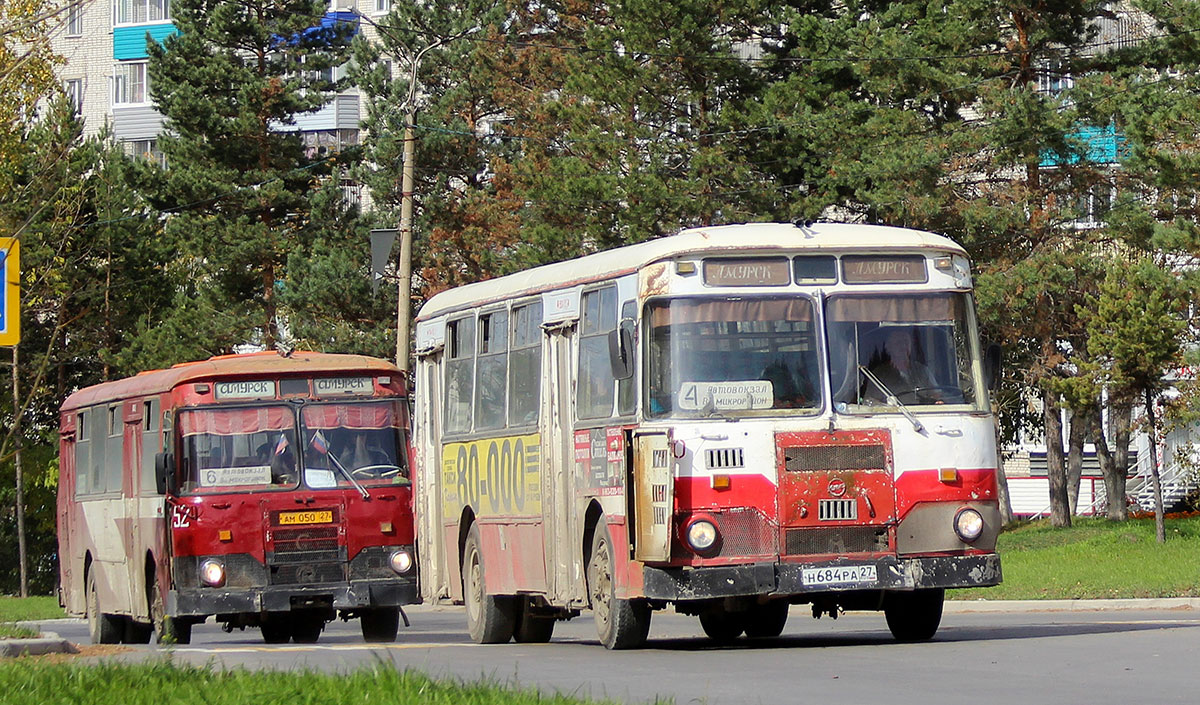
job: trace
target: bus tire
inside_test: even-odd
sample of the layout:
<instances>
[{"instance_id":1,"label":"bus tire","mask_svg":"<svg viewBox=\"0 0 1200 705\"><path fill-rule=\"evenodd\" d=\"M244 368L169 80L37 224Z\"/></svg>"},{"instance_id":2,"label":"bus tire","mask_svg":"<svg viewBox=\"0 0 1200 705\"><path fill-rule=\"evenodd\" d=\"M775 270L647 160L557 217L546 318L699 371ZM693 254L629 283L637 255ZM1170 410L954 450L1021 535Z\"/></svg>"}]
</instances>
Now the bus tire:
<instances>
[{"instance_id":1,"label":"bus tire","mask_svg":"<svg viewBox=\"0 0 1200 705\"><path fill-rule=\"evenodd\" d=\"M293 616L290 632L292 640L298 644L314 644L318 642L325 625L325 617L319 613L308 613L300 612Z\"/></svg>"},{"instance_id":2,"label":"bus tire","mask_svg":"<svg viewBox=\"0 0 1200 705\"><path fill-rule=\"evenodd\" d=\"M362 611L360 615L360 625L364 641L374 643L386 643L395 641L398 633L399 621L399 609L395 607L381 607Z\"/></svg>"},{"instance_id":3,"label":"bus tire","mask_svg":"<svg viewBox=\"0 0 1200 705\"><path fill-rule=\"evenodd\" d=\"M730 612L719 606L702 611L699 616L700 623L706 635L717 644L726 645L733 642L745 632L745 614Z\"/></svg>"},{"instance_id":4,"label":"bus tire","mask_svg":"<svg viewBox=\"0 0 1200 705\"><path fill-rule=\"evenodd\" d=\"M292 629L285 616L279 613L270 613L264 617L260 623L260 628L264 642L268 644L286 644L292 637Z\"/></svg>"},{"instance_id":5,"label":"bus tire","mask_svg":"<svg viewBox=\"0 0 1200 705\"><path fill-rule=\"evenodd\" d=\"M617 598L615 592L613 544L606 525L602 523L594 531L592 549L587 572L587 584L600 642L609 650L640 648L648 638L651 616L650 606L643 601Z\"/></svg>"},{"instance_id":6,"label":"bus tire","mask_svg":"<svg viewBox=\"0 0 1200 705\"><path fill-rule=\"evenodd\" d=\"M191 640L192 622L188 620L166 615L165 601L155 575L151 574L149 578L150 610L153 628L156 634L155 641L160 644L169 645L175 644L180 645L189 644Z\"/></svg>"},{"instance_id":7,"label":"bus tire","mask_svg":"<svg viewBox=\"0 0 1200 705\"><path fill-rule=\"evenodd\" d=\"M117 616L103 613L99 601L94 571L89 571L86 583L87 617L90 637L93 644L114 644L119 643L124 631L121 618Z\"/></svg>"},{"instance_id":8,"label":"bus tire","mask_svg":"<svg viewBox=\"0 0 1200 705\"><path fill-rule=\"evenodd\" d=\"M938 630L943 610L944 596L944 588L914 590L910 592L888 592L884 602L884 611L887 624L895 639L902 642L926 641L932 638Z\"/></svg>"},{"instance_id":9,"label":"bus tire","mask_svg":"<svg viewBox=\"0 0 1200 705\"><path fill-rule=\"evenodd\" d=\"M514 640L519 643L545 643L551 640L557 619L553 617L542 616L533 614L531 610L531 598L521 598L519 613L514 632Z\"/></svg>"},{"instance_id":10,"label":"bus tire","mask_svg":"<svg viewBox=\"0 0 1200 705\"><path fill-rule=\"evenodd\" d=\"M130 617L125 620L123 642L129 644L149 644L153 635L153 624L137 621Z\"/></svg>"},{"instance_id":11,"label":"bus tire","mask_svg":"<svg viewBox=\"0 0 1200 705\"><path fill-rule=\"evenodd\" d=\"M485 568L481 550L481 542L477 523L471 525L464 547L462 569L464 597L469 633L474 643L485 644L507 643L514 635L516 616L516 600L511 597L486 594Z\"/></svg>"},{"instance_id":12,"label":"bus tire","mask_svg":"<svg viewBox=\"0 0 1200 705\"><path fill-rule=\"evenodd\" d=\"M745 622L745 632L747 637L754 638L770 638L777 637L782 633L787 621L790 604L784 600L773 600L763 604L757 604L751 607L747 614Z\"/></svg>"}]
</instances>

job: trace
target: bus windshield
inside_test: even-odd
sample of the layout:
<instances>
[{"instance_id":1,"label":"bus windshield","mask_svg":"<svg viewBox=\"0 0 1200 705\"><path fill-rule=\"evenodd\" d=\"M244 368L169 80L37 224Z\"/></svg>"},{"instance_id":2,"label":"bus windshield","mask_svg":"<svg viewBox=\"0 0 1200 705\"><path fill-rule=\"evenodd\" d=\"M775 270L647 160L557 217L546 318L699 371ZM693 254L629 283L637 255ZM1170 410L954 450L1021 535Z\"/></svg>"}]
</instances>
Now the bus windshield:
<instances>
[{"instance_id":1,"label":"bus windshield","mask_svg":"<svg viewBox=\"0 0 1200 705\"><path fill-rule=\"evenodd\" d=\"M832 296L826 306L831 384L835 408L842 413L877 413L881 407L924 407L928 410L940 410L950 405L978 407L983 396L978 384L979 355L969 315L970 301L964 293L928 293L910 295Z\"/></svg>"},{"instance_id":2,"label":"bus windshield","mask_svg":"<svg viewBox=\"0 0 1200 705\"><path fill-rule=\"evenodd\" d=\"M293 489L303 484L312 489L353 486L351 477L362 486L409 484L409 476L401 431L403 420L402 406L393 401L309 404L302 407L301 422L297 427L295 409L284 405L180 410L178 417L182 440L180 454L181 490L184 494Z\"/></svg>"},{"instance_id":3,"label":"bus windshield","mask_svg":"<svg viewBox=\"0 0 1200 705\"><path fill-rule=\"evenodd\" d=\"M821 405L818 348L812 301L806 298L763 298L692 298L650 302L647 313L648 349L647 416L689 416L779 410L812 413Z\"/></svg>"}]
</instances>

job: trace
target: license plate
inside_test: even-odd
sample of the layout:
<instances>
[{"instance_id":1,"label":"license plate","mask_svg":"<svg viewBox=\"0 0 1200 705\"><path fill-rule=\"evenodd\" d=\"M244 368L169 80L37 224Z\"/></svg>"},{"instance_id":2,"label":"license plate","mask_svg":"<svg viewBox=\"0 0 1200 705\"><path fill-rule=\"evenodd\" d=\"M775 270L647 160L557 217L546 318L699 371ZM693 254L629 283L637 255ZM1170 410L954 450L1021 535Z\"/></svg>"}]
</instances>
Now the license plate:
<instances>
[{"instance_id":1,"label":"license plate","mask_svg":"<svg viewBox=\"0 0 1200 705\"><path fill-rule=\"evenodd\" d=\"M323 511L309 511L281 512L278 516L279 525L320 524L331 523L333 520L333 514L332 510L325 510Z\"/></svg>"},{"instance_id":2,"label":"license plate","mask_svg":"<svg viewBox=\"0 0 1200 705\"><path fill-rule=\"evenodd\" d=\"M875 565L854 565L832 567L803 569L801 578L804 585L809 586L828 586L873 583L877 581L877 571Z\"/></svg>"}]
</instances>

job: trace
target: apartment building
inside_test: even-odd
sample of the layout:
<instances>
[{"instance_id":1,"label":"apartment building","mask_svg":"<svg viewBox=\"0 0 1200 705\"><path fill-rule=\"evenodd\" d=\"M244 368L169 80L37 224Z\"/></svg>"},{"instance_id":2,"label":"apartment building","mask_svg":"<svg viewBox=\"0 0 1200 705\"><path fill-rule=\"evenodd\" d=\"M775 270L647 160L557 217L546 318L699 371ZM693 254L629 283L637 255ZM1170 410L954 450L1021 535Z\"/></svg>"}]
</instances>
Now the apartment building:
<instances>
[{"instance_id":1,"label":"apartment building","mask_svg":"<svg viewBox=\"0 0 1200 705\"><path fill-rule=\"evenodd\" d=\"M106 129L131 154L161 157L156 142L163 129L163 118L153 105L153 86L148 70L147 36L160 43L178 30L172 21L171 0L75 0L69 7L63 24L56 29L53 39L54 50L67 60L59 73L65 89L83 120L86 135L95 135ZM299 116L295 125L280 129L298 130L314 150L358 143L360 117L365 109L358 90L346 90L316 113ZM352 21L369 40L375 37L371 19L388 14L392 0L334 0L321 23Z\"/></svg>"}]
</instances>

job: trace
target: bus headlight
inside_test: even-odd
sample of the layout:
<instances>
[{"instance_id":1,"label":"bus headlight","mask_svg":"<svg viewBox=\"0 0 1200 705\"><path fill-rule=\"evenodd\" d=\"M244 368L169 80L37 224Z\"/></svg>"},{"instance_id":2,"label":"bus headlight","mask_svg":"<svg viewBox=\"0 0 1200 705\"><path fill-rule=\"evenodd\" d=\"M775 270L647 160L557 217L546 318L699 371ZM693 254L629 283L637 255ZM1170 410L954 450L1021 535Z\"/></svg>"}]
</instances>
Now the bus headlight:
<instances>
[{"instance_id":1,"label":"bus headlight","mask_svg":"<svg viewBox=\"0 0 1200 705\"><path fill-rule=\"evenodd\" d=\"M408 572L411 568L413 563L412 556L409 551L401 549L392 553L389 558L389 564L394 573L401 574Z\"/></svg>"},{"instance_id":2,"label":"bus headlight","mask_svg":"<svg viewBox=\"0 0 1200 705\"><path fill-rule=\"evenodd\" d=\"M199 572L201 582L205 585L211 587L220 587L224 585L226 577L225 568L223 562L217 559L209 558L201 562Z\"/></svg>"},{"instance_id":3,"label":"bus headlight","mask_svg":"<svg viewBox=\"0 0 1200 705\"><path fill-rule=\"evenodd\" d=\"M982 515L976 510L972 508L963 508L956 513L954 521L954 528L956 533L960 539L967 543L972 543L980 537L984 528L984 521Z\"/></svg>"},{"instance_id":4,"label":"bus headlight","mask_svg":"<svg viewBox=\"0 0 1200 705\"><path fill-rule=\"evenodd\" d=\"M718 536L718 531L714 523L706 519L695 519L688 524L685 533L687 542L690 548L697 553L704 553L713 549L717 542Z\"/></svg>"}]
</instances>

